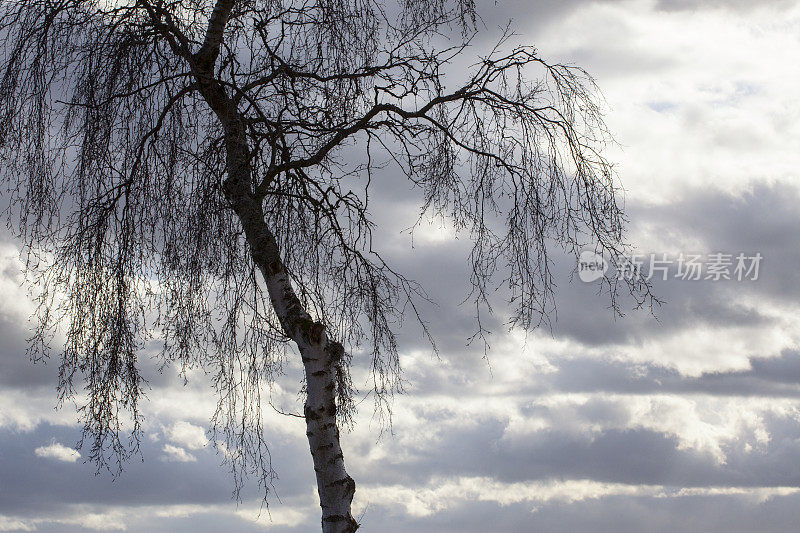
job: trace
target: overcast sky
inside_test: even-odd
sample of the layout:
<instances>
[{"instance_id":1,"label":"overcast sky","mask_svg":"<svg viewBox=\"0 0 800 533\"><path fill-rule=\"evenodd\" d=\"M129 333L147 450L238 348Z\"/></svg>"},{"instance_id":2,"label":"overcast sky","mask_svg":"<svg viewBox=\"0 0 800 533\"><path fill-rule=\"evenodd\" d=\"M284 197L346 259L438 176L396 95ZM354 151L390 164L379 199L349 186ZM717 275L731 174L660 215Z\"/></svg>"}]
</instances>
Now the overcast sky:
<instances>
[{"instance_id":1,"label":"overcast sky","mask_svg":"<svg viewBox=\"0 0 800 533\"><path fill-rule=\"evenodd\" d=\"M549 60L580 64L596 77L608 103L607 121L619 144L607 155L616 162L631 223L630 241L643 253L761 253L759 280L719 282L671 279L654 283L665 304L654 317L637 311L615 320L595 285L568 278L573 261L555 258L560 277L554 326L526 337L494 327L488 362L481 348L463 345L474 328L472 308L458 305L464 295L466 246L437 225L417 231L412 251L409 235L399 231L414 221L416 204L408 193L399 202L391 189L376 192L376 217L384 226L384 246L400 270L423 283L439 305L427 315L443 352L437 360L411 329L402 334L401 352L408 388L394 403L394 434L379 436L369 400L362 404L356 429L342 437L347 468L358 483L354 510L366 532L597 532L796 531L800 525L800 273L800 61L800 2L775 0L505 1L478 3L490 29L511 17L520 36ZM151 376L142 461L134 460L115 482L84 461L86 453L72 450L80 434L72 407L55 410L55 364L32 366L24 355L30 307L19 277L18 249L7 236L0 239L0 531L238 531L305 532L317 530L320 516L303 421L266 411L266 430L279 480L268 512L261 512L252 486L239 507L231 500L232 482L204 434L215 402L201 375L191 374L187 385L170 372ZM283 408L298 411L296 367L274 389L274 401Z\"/></svg>"}]
</instances>

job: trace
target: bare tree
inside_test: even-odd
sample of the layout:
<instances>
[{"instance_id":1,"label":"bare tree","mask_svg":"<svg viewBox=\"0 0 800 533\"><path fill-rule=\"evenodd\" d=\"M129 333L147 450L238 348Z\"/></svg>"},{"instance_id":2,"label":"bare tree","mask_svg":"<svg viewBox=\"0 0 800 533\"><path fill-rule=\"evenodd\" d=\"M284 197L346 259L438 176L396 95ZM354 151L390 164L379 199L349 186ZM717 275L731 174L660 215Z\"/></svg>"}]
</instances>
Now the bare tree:
<instances>
[{"instance_id":1,"label":"bare tree","mask_svg":"<svg viewBox=\"0 0 800 533\"><path fill-rule=\"evenodd\" d=\"M421 287L387 265L373 241L368 198L371 177L381 157L396 164L420 192L422 212L445 216L472 239L470 299L485 308L492 280L507 283L515 327L534 328L547 316L553 288L550 249L555 245L575 254L588 242L615 259L623 254L623 218L612 168L601 153L607 138L592 79L580 68L544 62L531 47L507 47L505 38L454 87L447 88L443 72L464 57L478 26L473 0L403 0L391 8L373 0L4 0L0 5L0 150L3 183L11 199L9 218L26 250L27 267L39 306L33 353L42 357L60 326L65 336L58 387L60 398L86 398L80 410L93 461L121 467L142 436L138 402L145 387L136 356L153 336L163 342L163 361L211 369L220 396L213 427L224 438L237 489L248 473L256 472L266 495L273 475L261 426L261 387L278 373L289 342L297 346L305 371L305 422L316 474L324 532L352 532L358 527L349 510L356 485L345 470L338 427L352 415L351 353L372 357L373 393L380 404L399 388L399 368L394 326L425 295ZM366 157L353 163L352 146L361 147ZM633 284L629 288L640 298L648 291ZM614 306L616 287L607 279Z\"/></svg>"}]
</instances>

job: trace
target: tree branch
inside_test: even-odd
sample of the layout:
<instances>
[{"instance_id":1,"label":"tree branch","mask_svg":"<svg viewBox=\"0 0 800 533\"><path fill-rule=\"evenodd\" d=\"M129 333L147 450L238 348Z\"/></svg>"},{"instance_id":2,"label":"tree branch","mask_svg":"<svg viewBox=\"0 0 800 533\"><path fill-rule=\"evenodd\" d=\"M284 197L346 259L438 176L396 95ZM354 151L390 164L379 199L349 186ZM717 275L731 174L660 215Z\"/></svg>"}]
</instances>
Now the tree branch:
<instances>
[{"instance_id":1,"label":"tree branch","mask_svg":"<svg viewBox=\"0 0 800 533\"><path fill-rule=\"evenodd\" d=\"M218 0L209 19L208 25L203 44L194 57L195 62L200 70L207 73L215 64L220 52L224 31L232 11L236 3L236 0Z\"/></svg>"}]
</instances>

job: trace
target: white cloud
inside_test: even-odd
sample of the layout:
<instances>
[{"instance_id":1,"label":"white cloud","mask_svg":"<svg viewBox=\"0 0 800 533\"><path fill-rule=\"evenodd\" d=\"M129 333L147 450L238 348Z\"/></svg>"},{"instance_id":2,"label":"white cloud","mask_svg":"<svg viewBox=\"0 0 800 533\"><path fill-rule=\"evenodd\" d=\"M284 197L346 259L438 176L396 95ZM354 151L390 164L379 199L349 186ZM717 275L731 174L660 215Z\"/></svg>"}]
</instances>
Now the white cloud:
<instances>
[{"instance_id":1,"label":"white cloud","mask_svg":"<svg viewBox=\"0 0 800 533\"><path fill-rule=\"evenodd\" d=\"M275 506L270 508L268 513L264 513L262 509L245 508L239 509L235 514L240 518L248 522L262 526L268 530L277 526L295 526L302 523L310 516L317 511L318 507L313 504L313 500L310 500L310 505L302 507L294 507L287 505ZM316 492L312 495L316 499Z\"/></svg>"},{"instance_id":2,"label":"white cloud","mask_svg":"<svg viewBox=\"0 0 800 533\"><path fill-rule=\"evenodd\" d=\"M194 425L186 421L178 421L163 430L165 437L175 444L184 448L191 450L201 449L207 445L209 441L205 434L205 430L202 427Z\"/></svg>"},{"instance_id":3,"label":"white cloud","mask_svg":"<svg viewBox=\"0 0 800 533\"><path fill-rule=\"evenodd\" d=\"M9 428L16 431L31 431L42 423L63 426L75 426L77 417L74 410L69 408L54 410L53 407L57 401L54 384L48 394L42 395L40 391L30 390L0 390L0 428Z\"/></svg>"},{"instance_id":4,"label":"white cloud","mask_svg":"<svg viewBox=\"0 0 800 533\"><path fill-rule=\"evenodd\" d=\"M779 16L768 10L753 12L706 11L657 12L648 2L614 4L597 2L582 8L560 22L548 25L537 38L538 45L550 59L574 61L596 75L611 109L606 118L623 149L612 151L629 198L670 199L683 185L715 186L732 191L743 189L754 179L777 179L796 183L800 154L796 148L800 138L800 108L794 94L800 75L800 67L794 59L800 52L800 42L796 38L800 24L798 7Z\"/></svg>"},{"instance_id":5,"label":"white cloud","mask_svg":"<svg viewBox=\"0 0 800 533\"><path fill-rule=\"evenodd\" d=\"M784 496L800 492L797 487L757 487L699 488L676 490L660 485L635 485L620 483L607 483L590 480L548 480L525 483L503 483L487 477L457 477L435 479L423 487L399 485L361 486L356 493L354 504L357 512L366 507L373 505L404 508L406 513L415 517L423 517L442 512L467 501L480 501L495 502L503 506L526 502L532 504L531 510L535 512L537 504L562 503L569 504L590 499L598 499L615 496L629 496L663 498L677 498L689 496L724 495L741 496L760 503L777 496Z\"/></svg>"},{"instance_id":6,"label":"white cloud","mask_svg":"<svg viewBox=\"0 0 800 533\"><path fill-rule=\"evenodd\" d=\"M44 458L73 463L77 461L81 456L79 452L73 449L56 442L54 442L49 445L36 448L34 452L36 456Z\"/></svg>"},{"instance_id":7,"label":"white cloud","mask_svg":"<svg viewBox=\"0 0 800 533\"><path fill-rule=\"evenodd\" d=\"M163 460L171 462L196 462L196 457L189 453L185 449L168 444L164 444L163 450L166 455L162 457Z\"/></svg>"},{"instance_id":8,"label":"white cloud","mask_svg":"<svg viewBox=\"0 0 800 533\"><path fill-rule=\"evenodd\" d=\"M75 524L84 527L84 528L102 532L109 531L122 531L127 530L127 526L123 519L122 513L116 512L107 512L105 513L87 513L62 521L65 523Z\"/></svg>"},{"instance_id":9,"label":"white cloud","mask_svg":"<svg viewBox=\"0 0 800 533\"><path fill-rule=\"evenodd\" d=\"M0 293L3 297L0 301L0 313L6 314L14 318L16 322L23 324L29 319L34 308L28 296L26 286L22 284L23 278L22 270L24 266L20 260L18 247L10 243L0 242Z\"/></svg>"},{"instance_id":10,"label":"white cloud","mask_svg":"<svg viewBox=\"0 0 800 533\"><path fill-rule=\"evenodd\" d=\"M0 531L35 531L36 527L25 521L11 517L8 517L0 515Z\"/></svg>"}]
</instances>

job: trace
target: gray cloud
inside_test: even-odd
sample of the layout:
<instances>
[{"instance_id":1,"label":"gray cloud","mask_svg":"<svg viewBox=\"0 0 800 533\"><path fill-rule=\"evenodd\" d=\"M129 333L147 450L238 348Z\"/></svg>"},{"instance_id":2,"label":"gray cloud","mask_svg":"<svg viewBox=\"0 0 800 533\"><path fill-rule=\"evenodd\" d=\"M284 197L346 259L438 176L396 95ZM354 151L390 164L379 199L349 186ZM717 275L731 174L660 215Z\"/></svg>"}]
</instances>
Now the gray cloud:
<instances>
[{"instance_id":1,"label":"gray cloud","mask_svg":"<svg viewBox=\"0 0 800 533\"><path fill-rule=\"evenodd\" d=\"M580 357L558 360L558 372L553 376L553 390L581 392L605 392L635 394L708 394L725 396L800 397L800 353L788 349L776 357L750 357L750 369L738 371L718 372L707 372L697 377L683 376L676 370L649 363L634 364L618 361Z\"/></svg>"},{"instance_id":2,"label":"gray cloud","mask_svg":"<svg viewBox=\"0 0 800 533\"><path fill-rule=\"evenodd\" d=\"M680 11L693 11L713 9L735 11L750 11L756 9L763 9L784 10L797 4L794 0L658 0L656 4L656 10L673 12Z\"/></svg>"},{"instance_id":3,"label":"gray cloud","mask_svg":"<svg viewBox=\"0 0 800 533\"><path fill-rule=\"evenodd\" d=\"M745 354L748 369L707 371L691 376L643 351L645 341L669 340L696 327L713 333L723 342L728 334L764 338L776 325L775 308L795 313L800 290L800 193L795 186L763 181L737 196L703 184L658 204L630 203L628 211L636 244L643 253L700 246L702 251L759 252L765 255L758 283L656 282L656 293L666 301L655 319L645 312L633 312L614 320L607 297L595 295L596 287L569 279L574 259L554 253L558 314L551 331L555 341L568 341L569 353L550 353L546 347L532 355L549 362L551 373L538 372L524 355L508 351L502 317L485 318L493 349L486 364L481 343L464 347L475 330L474 307L461 303L466 295L468 239L426 241L420 228L415 249L402 231L414 223L419 195L395 170L376 174L371 208L381 229L376 242L397 270L422 283L437 304L420 306L441 349L441 361L421 358L406 371L409 395L397 402L395 434L375 443L374 424L344 435L348 465L361 489L398 484L416 494L445 480L478 475L503 484L582 479L631 487L667 486L668 496L609 495L581 500L500 504L471 497L445 502L433 513L420 518L402 507L373 500L363 517L364 531L477 532L493 531L658 532L790 532L800 523L800 494L761 499L736 494L678 495L682 488L713 489L800 486L800 424L791 408L768 410L769 403L789 405L800 395L800 353L794 348ZM235 513L231 478L219 465L222 458L206 448L192 450L196 463L162 462L163 437L144 442L144 463L134 460L114 482L106 472L94 477L93 465L51 461L36 456L34 450L55 440L68 446L79 439L76 428L41 424L31 431L0 427L0 515L36 521L37 531L87 531L86 527L59 522L78 508L95 512L123 509L128 532L264 531ZM630 45L637 21L614 9L616 38L566 41L558 59L589 65L598 76L628 75L662 81L656 74L679 61L668 46L656 53ZM318 528L312 466L305 442L266 428L279 479L272 509L311 509L291 527L276 523L267 529L279 533L307 532ZM25 355L26 324L10 314L0 314L0 393L51 407L58 359L33 367ZM535 3L502 2L480 5L485 23L493 29L511 17L529 44L581 9L598 2L549 0ZM663 12L704 10L748 15L754 9L783 9L797 2L658 0L653 17L667 16ZM630 403L650 401L657 404L665 398L707 410L708 420L687 420L679 410L665 427L646 426L631 415ZM152 347L139 359L152 387L148 396L157 402L182 386L173 368L159 374ZM770 137L732 133L711 138L715 146L769 150ZM402 356L429 348L411 320L398 329ZM725 461L705 447L682 441L700 421ZM154 507L198 504L205 512L151 517ZM727 420L736 406L757 404L750 419ZM280 380L290 397L299 386L299 376L291 371ZM559 410L547 401L553 396L582 398ZM173 421L162 411L148 420L150 430ZM680 127L703 128L705 115L696 112ZM257 487L251 481L242 496L249 505L258 499ZM643 360L629 361L618 353L623 349L637 349ZM369 358L358 358L355 367L362 371ZM16 280L15 271L0 272L4 279ZM1 231L0 244L12 241ZM361 406L368 416L370 401Z\"/></svg>"}]
</instances>

